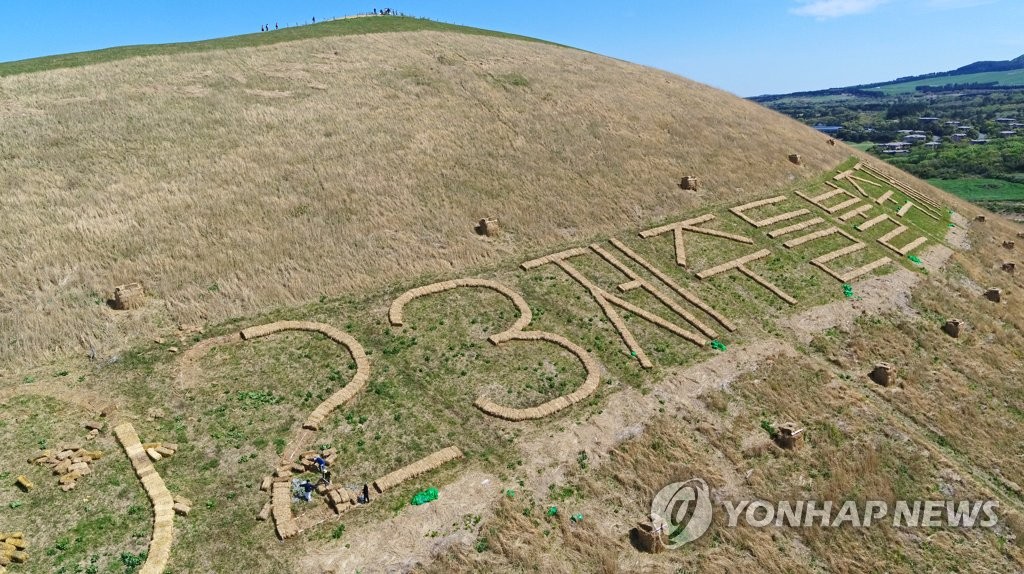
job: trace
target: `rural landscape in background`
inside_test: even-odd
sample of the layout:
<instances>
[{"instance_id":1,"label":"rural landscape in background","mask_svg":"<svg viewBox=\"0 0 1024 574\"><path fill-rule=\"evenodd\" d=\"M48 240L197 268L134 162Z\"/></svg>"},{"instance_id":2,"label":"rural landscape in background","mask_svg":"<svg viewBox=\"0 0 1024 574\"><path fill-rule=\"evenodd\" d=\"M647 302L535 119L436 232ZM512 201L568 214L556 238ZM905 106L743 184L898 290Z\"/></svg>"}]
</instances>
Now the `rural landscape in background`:
<instances>
[{"instance_id":1,"label":"rural landscape in background","mask_svg":"<svg viewBox=\"0 0 1024 574\"><path fill-rule=\"evenodd\" d=\"M128 47L0 64L0 214L0 462L0 573L256 572L1024 572L1024 312L1020 253L1024 245L1024 157L1013 124L1024 121L1024 92L1015 92L1019 60L947 75L839 90L744 99L673 74L554 43L412 17L371 15L197 43ZM649 535L653 498L665 485L694 478L706 481L714 500L987 500L999 504L993 527L731 528L718 507L706 535L678 550ZM292 483L322 478L328 466L333 479L302 501ZM907 140L905 154L876 145ZM953 142L958 131L989 143Z\"/></svg>"},{"instance_id":2,"label":"rural landscape in background","mask_svg":"<svg viewBox=\"0 0 1024 574\"><path fill-rule=\"evenodd\" d=\"M951 71L932 73L872 84L779 95L758 96L752 99L877 156L955 195L1017 220L1024 220L1024 59L1023 55L1012 60L976 62Z\"/></svg>"}]
</instances>

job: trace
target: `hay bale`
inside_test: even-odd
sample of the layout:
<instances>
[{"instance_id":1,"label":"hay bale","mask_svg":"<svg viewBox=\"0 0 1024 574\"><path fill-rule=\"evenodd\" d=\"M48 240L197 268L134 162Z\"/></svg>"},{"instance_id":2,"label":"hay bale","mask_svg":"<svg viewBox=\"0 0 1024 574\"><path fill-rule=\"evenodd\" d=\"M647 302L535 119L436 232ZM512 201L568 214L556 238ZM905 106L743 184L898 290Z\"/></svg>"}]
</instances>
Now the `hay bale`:
<instances>
[{"instance_id":1,"label":"hay bale","mask_svg":"<svg viewBox=\"0 0 1024 574\"><path fill-rule=\"evenodd\" d=\"M986 216L984 215L977 215L974 220L977 222L985 222L986 220Z\"/></svg>"},{"instance_id":2,"label":"hay bale","mask_svg":"<svg viewBox=\"0 0 1024 574\"><path fill-rule=\"evenodd\" d=\"M1015 263L1013 262L1004 262L1001 267L1002 270L1011 274L1015 273Z\"/></svg>"},{"instance_id":3,"label":"hay bale","mask_svg":"<svg viewBox=\"0 0 1024 574\"><path fill-rule=\"evenodd\" d=\"M796 165L802 165L802 158L800 154L789 154L788 158L790 162Z\"/></svg>"},{"instance_id":4,"label":"hay bale","mask_svg":"<svg viewBox=\"0 0 1024 574\"><path fill-rule=\"evenodd\" d=\"M700 184L700 179L694 176L685 176L680 180L679 186L682 190L695 191L699 190Z\"/></svg>"},{"instance_id":5,"label":"hay bale","mask_svg":"<svg viewBox=\"0 0 1024 574\"><path fill-rule=\"evenodd\" d=\"M1015 242L1010 240L1009 240L1002 242L1002 246L1007 249L1011 250L1015 248Z\"/></svg>"},{"instance_id":6,"label":"hay bale","mask_svg":"<svg viewBox=\"0 0 1024 574\"><path fill-rule=\"evenodd\" d=\"M500 231L498 219L493 217L489 217L480 219L475 229L476 233L483 236L493 237L497 235Z\"/></svg>"},{"instance_id":7,"label":"hay bale","mask_svg":"<svg viewBox=\"0 0 1024 574\"><path fill-rule=\"evenodd\" d=\"M958 319L948 319L942 328L945 333L954 338L958 338L960 336L962 329L964 325L964 322Z\"/></svg>"},{"instance_id":8,"label":"hay bale","mask_svg":"<svg viewBox=\"0 0 1024 574\"><path fill-rule=\"evenodd\" d=\"M132 283L118 286L114 288L113 308L120 310L129 310L141 307L144 303L144 289L140 283Z\"/></svg>"},{"instance_id":9,"label":"hay bale","mask_svg":"<svg viewBox=\"0 0 1024 574\"><path fill-rule=\"evenodd\" d=\"M649 523L640 523L630 531L630 538L632 543L638 550L649 553L655 554L663 552L666 548L665 536L665 532L655 532L654 526Z\"/></svg>"},{"instance_id":10,"label":"hay bale","mask_svg":"<svg viewBox=\"0 0 1024 574\"><path fill-rule=\"evenodd\" d=\"M984 294L984 297L988 300L997 303L1001 302L1001 289L997 288L988 288Z\"/></svg>"},{"instance_id":11,"label":"hay bale","mask_svg":"<svg viewBox=\"0 0 1024 574\"><path fill-rule=\"evenodd\" d=\"M28 492L34 489L34 485L25 475L19 475L16 480L16 485L24 491Z\"/></svg>"},{"instance_id":12,"label":"hay bale","mask_svg":"<svg viewBox=\"0 0 1024 574\"><path fill-rule=\"evenodd\" d=\"M796 423L792 422L787 422L778 426L778 433L775 438L776 442L782 449L793 450L800 448L803 444L804 440L804 429L797 427Z\"/></svg>"},{"instance_id":13,"label":"hay bale","mask_svg":"<svg viewBox=\"0 0 1024 574\"><path fill-rule=\"evenodd\" d=\"M877 363L869 375L872 380L878 384L887 387L895 384L896 371L894 365L883 362Z\"/></svg>"}]
</instances>

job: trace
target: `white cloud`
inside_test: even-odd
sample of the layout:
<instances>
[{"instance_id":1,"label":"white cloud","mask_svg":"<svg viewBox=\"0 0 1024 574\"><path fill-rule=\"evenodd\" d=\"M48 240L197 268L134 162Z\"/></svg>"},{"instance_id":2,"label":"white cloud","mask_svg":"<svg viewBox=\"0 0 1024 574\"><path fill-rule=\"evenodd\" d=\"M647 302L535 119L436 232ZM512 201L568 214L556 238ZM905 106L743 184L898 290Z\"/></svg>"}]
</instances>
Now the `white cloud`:
<instances>
[{"instance_id":1,"label":"white cloud","mask_svg":"<svg viewBox=\"0 0 1024 574\"><path fill-rule=\"evenodd\" d=\"M802 5L791 10L791 12L798 15L814 17L820 19L827 19L866 13L871 11L889 0L798 0Z\"/></svg>"}]
</instances>

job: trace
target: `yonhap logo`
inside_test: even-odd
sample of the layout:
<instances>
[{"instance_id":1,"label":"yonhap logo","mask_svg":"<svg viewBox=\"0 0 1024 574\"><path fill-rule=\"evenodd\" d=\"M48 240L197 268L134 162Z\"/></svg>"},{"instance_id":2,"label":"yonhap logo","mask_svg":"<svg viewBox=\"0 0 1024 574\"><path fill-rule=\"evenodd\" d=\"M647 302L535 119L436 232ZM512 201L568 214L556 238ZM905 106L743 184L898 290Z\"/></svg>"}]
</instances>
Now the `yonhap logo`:
<instances>
[{"instance_id":1,"label":"yonhap logo","mask_svg":"<svg viewBox=\"0 0 1024 574\"><path fill-rule=\"evenodd\" d=\"M656 535L665 534L669 541L664 545L670 549L678 548L701 537L709 528L712 518L712 505L708 486L702 479L694 478L687 481L672 483L662 489L655 495L651 508L651 520Z\"/></svg>"},{"instance_id":2,"label":"yonhap logo","mask_svg":"<svg viewBox=\"0 0 1024 574\"><path fill-rule=\"evenodd\" d=\"M994 500L898 500L891 504L880 500L847 500L838 502L829 500L766 501L762 500L720 500L726 519L722 527L735 528L742 522L746 527L837 528L842 527L867 528L879 524L888 524L896 528L928 528L941 527L964 528L990 528L998 524L998 502ZM713 509L710 491L706 482L698 477L686 481L669 484L656 493L651 506L651 526L644 529L663 541L664 548L675 549L698 539L706 533L712 521Z\"/></svg>"}]
</instances>

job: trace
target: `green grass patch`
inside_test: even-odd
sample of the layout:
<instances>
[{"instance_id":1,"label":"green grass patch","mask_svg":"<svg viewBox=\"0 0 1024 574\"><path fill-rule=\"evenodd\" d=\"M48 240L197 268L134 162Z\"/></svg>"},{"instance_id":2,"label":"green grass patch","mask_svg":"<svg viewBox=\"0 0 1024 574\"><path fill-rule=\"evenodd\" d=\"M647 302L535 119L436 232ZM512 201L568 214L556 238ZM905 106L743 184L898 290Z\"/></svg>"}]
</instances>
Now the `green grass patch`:
<instances>
[{"instance_id":1,"label":"green grass patch","mask_svg":"<svg viewBox=\"0 0 1024 574\"><path fill-rule=\"evenodd\" d=\"M944 86L950 84L971 84L976 83L981 84L993 82L1001 86L1024 86L1024 70L1019 69L1005 71L968 74L938 77L882 86L875 89L887 95L915 93L918 86Z\"/></svg>"},{"instance_id":2,"label":"green grass patch","mask_svg":"<svg viewBox=\"0 0 1024 574\"><path fill-rule=\"evenodd\" d=\"M969 201L1024 201L1024 184L995 179L977 178L964 178L955 180L935 179L927 180L933 185Z\"/></svg>"}]
</instances>

